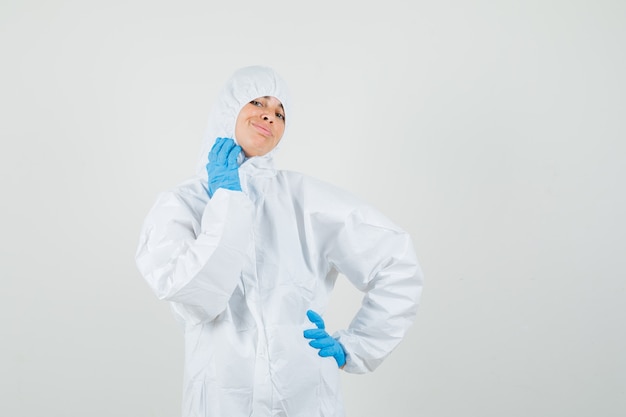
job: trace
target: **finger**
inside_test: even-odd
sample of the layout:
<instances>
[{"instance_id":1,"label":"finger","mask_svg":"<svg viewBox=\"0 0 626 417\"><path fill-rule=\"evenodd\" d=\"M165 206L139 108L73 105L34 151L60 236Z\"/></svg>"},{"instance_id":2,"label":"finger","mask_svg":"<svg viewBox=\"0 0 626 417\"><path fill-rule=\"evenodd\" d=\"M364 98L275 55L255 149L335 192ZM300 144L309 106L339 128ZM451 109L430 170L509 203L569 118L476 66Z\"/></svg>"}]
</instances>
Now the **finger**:
<instances>
[{"instance_id":1,"label":"finger","mask_svg":"<svg viewBox=\"0 0 626 417\"><path fill-rule=\"evenodd\" d=\"M325 349L321 349L318 353L319 356L325 357L329 357L334 356L334 350L331 348L323 348Z\"/></svg>"},{"instance_id":2,"label":"finger","mask_svg":"<svg viewBox=\"0 0 626 417\"><path fill-rule=\"evenodd\" d=\"M308 339L318 339L326 337L328 337L328 333L325 330L321 329L310 329L304 331L304 337Z\"/></svg>"},{"instance_id":3,"label":"finger","mask_svg":"<svg viewBox=\"0 0 626 417\"><path fill-rule=\"evenodd\" d=\"M225 138L217 138L211 149L209 153L209 161L216 162L217 160L217 156L225 140Z\"/></svg>"},{"instance_id":4,"label":"finger","mask_svg":"<svg viewBox=\"0 0 626 417\"><path fill-rule=\"evenodd\" d=\"M217 163L220 165L225 165L227 161L228 156L233 147L236 146L233 140L229 138L226 138L223 143L217 155Z\"/></svg>"},{"instance_id":5,"label":"finger","mask_svg":"<svg viewBox=\"0 0 626 417\"><path fill-rule=\"evenodd\" d=\"M327 338L315 339L308 343L311 346L317 349L329 348L335 345L335 340L331 337L325 337Z\"/></svg>"},{"instance_id":6,"label":"finger","mask_svg":"<svg viewBox=\"0 0 626 417\"><path fill-rule=\"evenodd\" d=\"M237 159L242 149L239 145L235 145L230 151L228 155L228 159L227 161L228 167L234 168L237 167Z\"/></svg>"},{"instance_id":7,"label":"finger","mask_svg":"<svg viewBox=\"0 0 626 417\"><path fill-rule=\"evenodd\" d=\"M311 322L315 324L319 329L324 329L325 327L324 321L320 315L312 310L308 310L307 312L307 316Z\"/></svg>"},{"instance_id":8,"label":"finger","mask_svg":"<svg viewBox=\"0 0 626 417\"><path fill-rule=\"evenodd\" d=\"M331 347L329 347L321 349L318 354L321 356L325 357L334 356L339 353L339 352L335 346L334 345Z\"/></svg>"}]
</instances>

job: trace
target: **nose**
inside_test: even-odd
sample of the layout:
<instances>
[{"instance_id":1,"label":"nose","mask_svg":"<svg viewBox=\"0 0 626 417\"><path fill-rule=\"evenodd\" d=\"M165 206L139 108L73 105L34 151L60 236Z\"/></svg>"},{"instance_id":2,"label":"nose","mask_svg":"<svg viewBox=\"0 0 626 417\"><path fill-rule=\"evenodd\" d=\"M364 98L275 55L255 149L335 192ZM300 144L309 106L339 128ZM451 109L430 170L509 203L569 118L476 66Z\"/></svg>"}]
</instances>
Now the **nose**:
<instances>
[{"instance_id":1,"label":"nose","mask_svg":"<svg viewBox=\"0 0 626 417\"><path fill-rule=\"evenodd\" d=\"M272 116L271 118L269 114L264 114L263 113L262 118L264 121L268 121L269 123L273 123L274 120Z\"/></svg>"}]
</instances>

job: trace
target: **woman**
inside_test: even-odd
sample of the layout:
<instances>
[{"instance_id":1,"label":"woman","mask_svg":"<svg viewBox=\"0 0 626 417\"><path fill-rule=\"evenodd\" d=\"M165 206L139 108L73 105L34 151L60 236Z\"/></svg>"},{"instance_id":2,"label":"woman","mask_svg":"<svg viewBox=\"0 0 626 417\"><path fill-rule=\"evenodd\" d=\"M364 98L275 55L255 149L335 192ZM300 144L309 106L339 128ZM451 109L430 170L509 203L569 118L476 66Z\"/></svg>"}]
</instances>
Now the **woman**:
<instances>
[{"instance_id":1,"label":"woman","mask_svg":"<svg viewBox=\"0 0 626 417\"><path fill-rule=\"evenodd\" d=\"M339 383L339 368L354 373L373 371L399 343L414 319L421 290L421 274L410 236L375 209L338 188L302 174L274 169L272 156L284 133L289 114L289 96L283 79L269 67L253 66L237 70L225 85L212 111L196 176L161 194L145 220L136 257L138 268L159 299L168 300L177 319L184 325L186 350L183 405L183 416L223 417L256 416L344 416ZM336 332L332 337L326 333L322 317L339 272L364 294L363 304L347 329Z\"/></svg>"}]
</instances>

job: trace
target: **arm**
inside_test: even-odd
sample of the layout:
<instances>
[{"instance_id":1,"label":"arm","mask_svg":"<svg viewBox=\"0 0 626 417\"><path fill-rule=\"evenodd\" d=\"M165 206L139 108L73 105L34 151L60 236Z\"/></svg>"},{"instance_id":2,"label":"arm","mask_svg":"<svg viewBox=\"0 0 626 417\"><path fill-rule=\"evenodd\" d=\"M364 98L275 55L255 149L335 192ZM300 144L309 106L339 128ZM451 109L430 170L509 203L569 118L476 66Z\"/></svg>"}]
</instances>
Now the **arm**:
<instances>
[{"instance_id":1,"label":"arm","mask_svg":"<svg viewBox=\"0 0 626 417\"><path fill-rule=\"evenodd\" d=\"M362 206L350 212L348 216L329 229L334 231L334 236L328 236L329 245L327 255L328 261L351 281L354 286L365 293L361 307L346 330L340 330L333 335L345 349L346 355L345 371L353 373L363 373L373 371L395 348L403 338L415 317L422 287L422 273L418 263L410 236L392 223L380 213L366 206Z\"/></svg>"},{"instance_id":2,"label":"arm","mask_svg":"<svg viewBox=\"0 0 626 417\"><path fill-rule=\"evenodd\" d=\"M196 199L192 202L184 202L180 195L171 192L163 194L152 209L144 222L136 255L136 261L139 270L159 299L180 303L196 322L212 320L225 309L230 298L239 281L241 269L246 259L248 246L251 241L253 210L250 200L241 192L218 189L201 212L202 207L194 209L190 205L203 204Z\"/></svg>"}]
</instances>

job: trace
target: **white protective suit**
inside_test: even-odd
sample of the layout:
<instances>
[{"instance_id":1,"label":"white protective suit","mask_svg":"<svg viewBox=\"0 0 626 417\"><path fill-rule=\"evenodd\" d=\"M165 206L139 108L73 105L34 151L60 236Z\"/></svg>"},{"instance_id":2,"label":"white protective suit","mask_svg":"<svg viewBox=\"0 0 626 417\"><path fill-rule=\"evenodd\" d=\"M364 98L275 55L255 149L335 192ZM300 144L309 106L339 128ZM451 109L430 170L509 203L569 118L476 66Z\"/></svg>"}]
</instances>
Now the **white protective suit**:
<instances>
[{"instance_id":1,"label":"white protective suit","mask_svg":"<svg viewBox=\"0 0 626 417\"><path fill-rule=\"evenodd\" d=\"M284 82L271 68L255 66L237 70L224 88L212 111L196 176L161 194L145 219L136 256L138 268L158 298L170 302L176 318L184 324L185 350L183 417L246 417L250 416L331 417L344 415L337 362L331 357L322 358L303 336L303 330L316 327L307 320L306 310L311 309L323 315L338 274L345 275L356 288L364 293L362 305L348 328L334 333L346 351L345 371L355 373L371 372L392 352L414 320L421 291L422 275L410 236L374 208L338 188L300 173L275 169L271 152L263 156L249 158L240 165L239 172L242 192L220 189L209 199L205 166L210 148L216 137L234 137L236 116L246 103L261 96L273 96L282 101L289 124L289 100Z\"/></svg>"}]
</instances>

